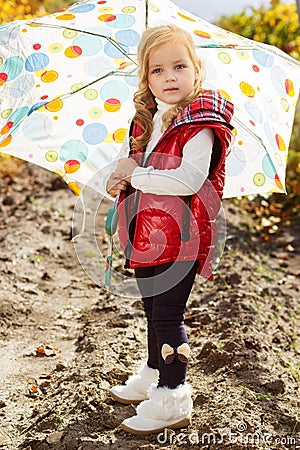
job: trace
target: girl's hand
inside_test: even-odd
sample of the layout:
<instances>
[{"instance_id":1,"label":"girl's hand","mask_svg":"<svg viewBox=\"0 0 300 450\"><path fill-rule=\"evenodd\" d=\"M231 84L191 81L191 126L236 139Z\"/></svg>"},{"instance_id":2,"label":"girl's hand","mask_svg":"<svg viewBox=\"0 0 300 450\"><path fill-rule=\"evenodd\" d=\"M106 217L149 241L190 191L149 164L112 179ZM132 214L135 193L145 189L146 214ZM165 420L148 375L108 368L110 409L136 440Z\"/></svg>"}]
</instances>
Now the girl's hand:
<instances>
[{"instance_id":1,"label":"girl's hand","mask_svg":"<svg viewBox=\"0 0 300 450\"><path fill-rule=\"evenodd\" d=\"M131 183L131 177L133 172L138 165L133 158L129 157L130 158L121 158L118 163L117 168L116 170L120 173L121 172L125 173L125 180L129 183Z\"/></svg>"},{"instance_id":2,"label":"girl's hand","mask_svg":"<svg viewBox=\"0 0 300 450\"><path fill-rule=\"evenodd\" d=\"M127 183L124 178L126 177L126 174L115 171L110 176L107 182L106 189L108 193L109 194L113 197L115 197L120 194L122 190L126 190L127 184Z\"/></svg>"}]
</instances>

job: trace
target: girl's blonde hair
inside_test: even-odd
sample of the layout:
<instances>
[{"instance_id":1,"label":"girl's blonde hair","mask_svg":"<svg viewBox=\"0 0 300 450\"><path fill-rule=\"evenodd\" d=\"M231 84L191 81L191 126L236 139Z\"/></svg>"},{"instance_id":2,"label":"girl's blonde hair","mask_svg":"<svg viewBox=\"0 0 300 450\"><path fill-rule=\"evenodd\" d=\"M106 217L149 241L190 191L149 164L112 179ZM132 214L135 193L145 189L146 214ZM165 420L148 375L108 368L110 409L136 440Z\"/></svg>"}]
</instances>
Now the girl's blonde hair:
<instances>
[{"instance_id":1,"label":"girl's blonde hair","mask_svg":"<svg viewBox=\"0 0 300 450\"><path fill-rule=\"evenodd\" d=\"M184 45L188 52L196 71L195 83L194 88L190 95L182 102L169 109L162 117L163 125L164 129L168 128L181 110L202 93L202 64L196 53L195 45L191 36L188 32L174 25L165 25L151 28L145 31L142 36L138 49L138 58L139 68L138 72L139 78L139 82L138 89L134 96L134 100L136 112L134 119L143 129L143 134L136 138L132 138L131 141L134 149L140 149L146 146L150 140L153 128L153 116L157 109L155 99L149 87L148 81L149 69L149 59L152 52L156 51L160 46L168 44L175 45Z\"/></svg>"}]
</instances>

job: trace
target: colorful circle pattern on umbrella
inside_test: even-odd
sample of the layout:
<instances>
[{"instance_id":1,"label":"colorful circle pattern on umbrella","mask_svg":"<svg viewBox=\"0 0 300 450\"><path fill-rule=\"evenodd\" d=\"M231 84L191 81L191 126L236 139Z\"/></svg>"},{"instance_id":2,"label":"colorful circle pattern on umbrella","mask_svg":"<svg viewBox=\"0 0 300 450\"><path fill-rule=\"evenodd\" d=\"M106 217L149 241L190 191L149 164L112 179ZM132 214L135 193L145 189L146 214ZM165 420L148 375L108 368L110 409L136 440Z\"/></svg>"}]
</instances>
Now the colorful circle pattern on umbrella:
<instances>
[{"instance_id":1,"label":"colorful circle pattern on umbrella","mask_svg":"<svg viewBox=\"0 0 300 450\"><path fill-rule=\"evenodd\" d=\"M33 120L25 123L23 127L23 132L26 139L31 142L37 142L42 141L48 139L49 135L51 135L53 124L50 118L44 116L34 112L31 116Z\"/></svg>"},{"instance_id":2,"label":"colorful circle pattern on umbrella","mask_svg":"<svg viewBox=\"0 0 300 450\"><path fill-rule=\"evenodd\" d=\"M98 54L101 50L102 46L102 42L101 39L95 36L85 35L81 35L76 38L75 38L73 42L73 46L80 47L82 56L87 57L92 56Z\"/></svg>"},{"instance_id":3,"label":"colorful circle pattern on umbrella","mask_svg":"<svg viewBox=\"0 0 300 450\"><path fill-rule=\"evenodd\" d=\"M284 152L285 150L286 152L286 146L284 141L282 137L278 134L276 134L275 137L276 143L278 147L279 150Z\"/></svg>"},{"instance_id":4,"label":"colorful circle pattern on umbrella","mask_svg":"<svg viewBox=\"0 0 300 450\"><path fill-rule=\"evenodd\" d=\"M138 84L138 77L135 75L128 75L130 76L125 76L124 79L125 83L129 86L132 87L137 88Z\"/></svg>"},{"instance_id":5,"label":"colorful circle pattern on umbrella","mask_svg":"<svg viewBox=\"0 0 300 450\"><path fill-rule=\"evenodd\" d=\"M268 54L265 53L260 50L253 50L253 55L258 64L266 68L269 68L273 66L274 62L274 58L272 55Z\"/></svg>"},{"instance_id":6,"label":"colorful circle pattern on umbrella","mask_svg":"<svg viewBox=\"0 0 300 450\"><path fill-rule=\"evenodd\" d=\"M63 32L63 34L64 38L69 39L74 39L78 34L78 32L76 30L66 29Z\"/></svg>"},{"instance_id":7,"label":"colorful circle pattern on umbrella","mask_svg":"<svg viewBox=\"0 0 300 450\"><path fill-rule=\"evenodd\" d=\"M74 13L85 13L90 12L94 10L96 6L93 4L90 3L88 4L70 7L69 10L70 11L72 11Z\"/></svg>"},{"instance_id":8,"label":"colorful circle pattern on umbrella","mask_svg":"<svg viewBox=\"0 0 300 450\"><path fill-rule=\"evenodd\" d=\"M10 109L7 109L1 112L1 117L6 120L10 116L12 112L12 108L8 108Z\"/></svg>"},{"instance_id":9,"label":"colorful circle pattern on umbrella","mask_svg":"<svg viewBox=\"0 0 300 450\"><path fill-rule=\"evenodd\" d=\"M64 14L57 15L56 19L60 21L67 21L75 19L76 16L73 14L68 13L64 13Z\"/></svg>"},{"instance_id":10,"label":"colorful circle pattern on umbrella","mask_svg":"<svg viewBox=\"0 0 300 450\"><path fill-rule=\"evenodd\" d=\"M49 151L45 154L46 161L47 160L49 162L56 162L58 158L58 154L55 150L51 150Z\"/></svg>"},{"instance_id":11,"label":"colorful circle pattern on umbrella","mask_svg":"<svg viewBox=\"0 0 300 450\"><path fill-rule=\"evenodd\" d=\"M12 128L18 126L18 124L25 118L28 113L28 107L21 107L17 109L13 112L14 113L8 115L7 118L9 117L9 122L7 122L5 126L2 129L1 134L6 134L6 132L10 131ZM7 130L5 133L4 130Z\"/></svg>"},{"instance_id":12,"label":"colorful circle pattern on umbrella","mask_svg":"<svg viewBox=\"0 0 300 450\"><path fill-rule=\"evenodd\" d=\"M83 142L79 140L69 140L61 146L59 153L59 159L65 163L70 160L75 160L82 164L87 158L88 153L88 149L87 145Z\"/></svg>"},{"instance_id":13,"label":"colorful circle pattern on umbrella","mask_svg":"<svg viewBox=\"0 0 300 450\"><path fill-rule=\"evenodd\" d=\"M33 53L26 58L25 63L25 69L29 72L36 72L40 70L45 68L49 63L50 60L48 55L44 53Z\"/></svg>"},{"instance_id":14,"label":"colorful circle pattern on umbrella","mask_svg":"<svg viewBox=\"0 0 300 450\"><path fill-rule=\"evenodd\" d=\"M42 164L58 173L85 177L89 169L91 156L103 151L103 160L109 161L124 140L130 117L128 111L133 115L132 96L138 84L134 63L137 48L145 23L145 0L120 0L90 1L76 4L48 17L14 26L0 28L1 57L0 62L0 88L5 88L11 102L4 101L0 113L1 145L7 147L15 142L16 154ZM298 91L297 79L289 74L286 65L278 63L278 58L260 47L250 49L251 45L245 48L243 38L207 23L165 0L149 2L148 18L150 26L168 21L189 30L199 50L199 57L207 60L208 73L212 76L205 83L204 87L220 90L223 95L234 103L236 112L253 134L254 153L258 163L249 169L248 164L250 157L247 151L249 144L244 136L244 130L235 122L236 141L228 157L229 167L228 175L233 183L240 183L240 192L247 191L246 181L256 187L269 184L279 188L284 169L290 129L286 125L292 117ZM269 157L276 159L282 171L281 175L274 172L264 148L254 136L259 136L268 148ZM3 45L8 48L7 53L2 54ZM21 98L26 109L19 108ZM43 26L44 21L49 23L50 28ZM20 42L24 51L20 56Z\"/></svg>"},{"instance_id":15,"label":"colorful circle pattern on umbrella","mask_svg":"<svg viewBox=\"0 0 300 450\"><path fill-rule=\"evenodd\" d=\"M50 70L42 73L41 77L41 81L45 82L46 83L50 83L56 81L59 75L57 71L51 70Z\"/></svg>"},{"instance_id":16,"label":"colorful circle pattern on umbrella","mask_svg":"<svg viewBox=\"0 0 300 450\"><path fill-rule=\"evenodd\" d=\"M105 100L104 106L105 110L109 112L114 112L118 111L121 107L121 103L118 99L112 98Z\"/></svg>"},{"instance_id":17,"label":"colorful circle pattern on umbrella","mask_svg":"<svg viewBox=\"0 0 300 450\"><path fill-rule=\"evenodd\" d=\"M96 107L89 109L88 113L89 117L93 119L97 119L101 117L102 113L102 111L99 107Z\"/></svg>"},{"instance_id":18,"label":"colorful circle pattern on umbrella","mask_svg":"<svg viewBox=\"0 0 300 450\"><path fill-rule=\"evenodd\" d=\"M123 29L132 27L135 24L136 20L132 15L126 14L117 14L116 16L110 16L115 18L114 19L105 21L108 26L112 28L114 28Z\"/></svg>"},{"instance_id":19,"label":"colorful circle pattern on umbrella","mask_svg":"<svg viewBox=\"0 0 300 450\"><path fill-rule=\"evenodd\" d=\"M52 43L54 44L49 45L48 49L50 53L54 53L53 54L59 53L62 49L63 48L62 44L58 43Z\"/></svg>"},{"instance_id":20,"label":"colorful circle pattern on umbrella","mask_svg":"<svg viewBox=\"0 0 300 450\"><path fill-rule=\"evenodd\" d=\"M258 187L262 187L265 183L266 181L266 177L264 173L260 172L259 172L255 174L254 173L253 180L254 185Z\"/></svg>"},{"instance_id":21,"label":"colorful circle pattern on umbrella","mask_svg":"<svg viewBox=\"0 0 300 450\"><path fill-rule=\"evenodd\" d=\"M140 36L136 31L132 30L120 30L122 31L118 31L115 36L118 41L123 45L130 46L134 46L138 45L140 38Z\"/></svg>"},{"instance_id":22,"label":"colorful circle pattern on umbrella","mask_svg":"<svg viewBox=\"0 0 300 450\"><path fill-rule=\"evenodd\" d=\"M245 102L244 106L245 110L251 117L254 121L259 123L262 124L263 122L263 115L260 109L254 104L250 102Z\"/></svg>"},{"instance_id":23,"label":"colorful circle pattern on umbrella","mask_svg":"<svg viewBox=\"0 0 300 450\"><path fill-rule=\"evenodd\" d=\"M100 91L101 100L106 101L109 97L110 99L112 92L118 100L122 103L124 103L129 97L129 90L127 86L121 81L107 81L102 87Z\"/></svg>"},{"instance_id":24,"label":"colorful circle pattern on umbrella","mask_svg":"<svg viewBox=\"0 0 300 450\"><path fill-rule=\"evenodd\" d=\"M266 176L272 179L274 178L276 174L276 170L273 163L271 163L270 159L267 154L263 159L262 164L262 166L263 170Z\"/></svg>"},{"instance_id":25,"label":"colorful circle pattern on umbrella","mask_svg":"<svg viewBox=\"0 0 300 450\"><path fill-rule=\"evenodd\" d=\"M83 138L86 143L91 145L95 145L99 144L104 141L104 140L107 135L107 129L104 125L96 123L94 123L86 126L83 131Z\"/></svg>"},{"instance_id":26,"label":"colorful circle pattern on umbrella","mask_svg":"<svg viewBox=\"0 0 300 450\"><path fill-rule=\"evenodd\" d=\"M55 113L59 111L63 108L63 102L61 98L57 98L45 104L45 108L50 112Z\"/></svg>"},{"instance_id":27,"label":"colorful circle pattern on umbrella","mask_svg":"<svg viewBox=\"0 0 300 450\"><path fill-rule=\"evenodd\" d=\"M119 143L123 143L124 140L127 132L127 129L123 128L119 128L121 129L117 129L113 134L113 138L115 142Z\"/></svg>"},{"instance_id":28,"label":"colorful circle pattern on umbrella","mask_svg":"<svg viewBox=\"0 0 300 450\"><path fill-rule=\"evenodd\" d=\"M112 58L122 58L127 54L129 49L128 46L124 45L120 46L122 47L117 47L117 46L110 42L108 42L105 46L104 50L106 55Z\"/></svg>"},{"instance_id":29,"label":"colorful circle pattern on umbrella","mask_svg":"<svg viewBox=\"0 0 300 450\"><path fill-rule=\"evenodd\" d=\"M9 88L9 92L10 96L17 99L18 98L22 98L30 89L34 80L32 75L27 74L29 75L22 75L15 79Z\"/></svg>"},{"instance_id":30,"label":"colorful circle pattern on umbrella","mask_svg":"<svg viewBox=\"0 0 300 450\"><path fill-rule=\"evenodd\" d=\"M90 89L92 88L88 89L84 92L84 97L88 100L94 100L98 98L98 91L94 89Z\"/></svg>"},{"instance_id":31,"label":"colorful circle pattern on umbrella","mask_svg":"<svg viewBox=\"0 0 300 450\"><path fill-rule=\"evenodd\" d=\"M24 62L22 58L18 56L14 56L9 58L8 58L1 67L0 78L0 80L5 81L10 81L15 79L21 73L23 68Z\"/></svg>"},{"instance_id":32,"label":"colorful circle pattern on umbrella","mask_svg":"<svg viewBox=\"0 0 300 450\"><path fill-rule=\"evenodd\" d=\"M244 60L248 60L249 58L249 52L246 50L237 50L236 53L236 55L239 59Z\"/></svg>"},{"instance_id":33,"label":"colorful circle pattern on umbrella","mask_svg":"<svg viewBox=\"0 0 300 450\"><path fill-rule=\"evenodd\" d=\"M65 56L68 58L77 58L81 56L82 54L82 48L77 45L73 45L65 49Z\"/></svg>"}]
</instances>

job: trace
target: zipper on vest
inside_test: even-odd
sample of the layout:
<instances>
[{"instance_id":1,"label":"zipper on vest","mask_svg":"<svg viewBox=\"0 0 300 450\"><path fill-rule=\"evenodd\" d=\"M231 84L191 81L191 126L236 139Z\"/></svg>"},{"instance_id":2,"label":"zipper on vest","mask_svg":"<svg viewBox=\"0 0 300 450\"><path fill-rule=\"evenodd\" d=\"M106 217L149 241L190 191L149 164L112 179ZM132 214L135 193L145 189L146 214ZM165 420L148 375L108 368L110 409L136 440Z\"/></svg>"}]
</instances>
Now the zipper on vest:
<instances>
[{"instance_id":1,"label":"zipper on vest","mask_svg":"<svg viewBox=\"0 0 300 450\"><path fill-rule=\"evenodd\" d=\"M125 270L130 268L130 258L133 248L133 242L135 233L137 216L138 206L140 194L140 190L136 190L135 194L133 212L133 219L129 222L129 214L126 214L128 231L128 242L124 251L126 259L124 266ZM187 203L185 201L182 210L182 225L181 242L188 242L190 238L190 210L191 196L189 196ZM141 167L147 167L147 165L158 144L166 137L163 134L152 150L147 156L146 148L143 149L142 159L141 163ZM130 136L132 135L133 127L133 121L130 128ZM131 147L130 149L129 156L131 155Z\"/></svg>"}]
</instances>

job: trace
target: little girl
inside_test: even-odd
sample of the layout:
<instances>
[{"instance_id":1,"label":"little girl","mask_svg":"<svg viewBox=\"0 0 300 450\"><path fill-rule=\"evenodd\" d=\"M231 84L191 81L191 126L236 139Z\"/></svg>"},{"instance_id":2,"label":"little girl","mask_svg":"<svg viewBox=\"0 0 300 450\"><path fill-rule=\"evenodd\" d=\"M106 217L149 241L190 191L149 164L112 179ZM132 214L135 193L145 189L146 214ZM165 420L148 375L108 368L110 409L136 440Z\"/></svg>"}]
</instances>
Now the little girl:
<instances>
[{"instance_id":1,"label":"little girl","mask_svg":"<svg viewBox=\"0 0 300 450\"><path fill-rule=\"evenodd\" d=\"M112 387L111 392L113 398L124 404L137 403L136 415L123 421L122 429L134 434L147 434L161 431L166 427L175 429L189 425L192 408L191 386L185 381L190 350L184 324L185 307L197 273L208 279L213 279L211 266L216 235L216 220L223 192L225 160L232 138L230 121L233 113L233 105L217 92L202 89L202 68L191 36L185 31L173 25L150 28L144 32L138 50L139 72L139 86L134 98L136 113L131 125L127 142L129 156L120 159L116 169L107 182L107 192L113 196L120 194L118 209L120 215L119 226L120 243L125 252L127 267L133 268L141 294L147 320L148 358L136 375L130 377L125 385Z\"/></svg>"}]
</instances>

